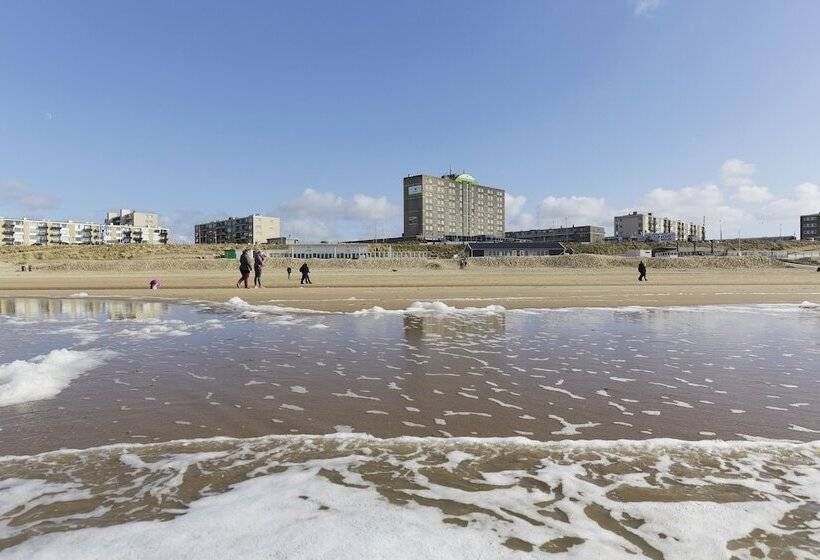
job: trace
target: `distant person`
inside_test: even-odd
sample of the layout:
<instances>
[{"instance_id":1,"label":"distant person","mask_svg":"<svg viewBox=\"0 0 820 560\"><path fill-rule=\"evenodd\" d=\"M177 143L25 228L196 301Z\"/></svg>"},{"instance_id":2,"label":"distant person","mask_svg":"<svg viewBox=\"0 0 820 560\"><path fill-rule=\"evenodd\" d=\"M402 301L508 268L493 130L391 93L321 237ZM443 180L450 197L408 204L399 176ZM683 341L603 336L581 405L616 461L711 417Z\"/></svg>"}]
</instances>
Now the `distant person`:
<instances>
[{"instance_id":1,"label":"distant person","mask_svg":"<svg viewBox=\"0 0 820 560\"><path fill-rule=\"evenodd\" d=\"M290 280L291 278L292 273L292 269L289 265L286 270L287 272L287 279Z\"/></svg>"},{"instance_id":2,"label":"distant person","mask_svg":"<svg viewBox=\"0 0 820 560\"><path fill-rule=\"evenodd\" d=\"M309 276L310 270L306 262L299 268L301 275L300 284L310 284L312 283Z\"/></svg>"},{"instance_id":3,"label":"distant person","mask_svg":"<svg viewBox=\"0 0 820 560\"><path fill-rule=\"evenodd\" d=\"M156 278L149 281L149 289L154 290L159 289L161 285L161 283L159 279Z\"/></svg>"},{"instance_id":4,"label":"distant person","mask_svg":"<svg viewBox=\"0 0 820 560\"><path fill-rule=\"evenodd\" d=\"M266 262L267 256L264 252L256 249L253 253L254 265L254 288L262 288L262 272Z\"/></svg>"},{"instance_id":5,"label":"distant person","mask_svg":"<svg viewBox=\"0 0 820 560\"><path fill-rule=\"evenodd\" d=\"M244 249L239 260L239 268L241 276L236 285L237 289L243 282L245 288L249 288L248 282L250 274L253 268L253 259L248 249Z\"/></svg>"},{"instance_id":6,"label":"distant person","mask_svg":"<svg viewBox=\"0 0 820 560\"><path fill-rule=\"evenodd\" d=\"M646 274L647 270L645 265L643 261L640 261L638 268L639 276L638 280L641 281L648 281Z\"/></svg>"}]
</instances>

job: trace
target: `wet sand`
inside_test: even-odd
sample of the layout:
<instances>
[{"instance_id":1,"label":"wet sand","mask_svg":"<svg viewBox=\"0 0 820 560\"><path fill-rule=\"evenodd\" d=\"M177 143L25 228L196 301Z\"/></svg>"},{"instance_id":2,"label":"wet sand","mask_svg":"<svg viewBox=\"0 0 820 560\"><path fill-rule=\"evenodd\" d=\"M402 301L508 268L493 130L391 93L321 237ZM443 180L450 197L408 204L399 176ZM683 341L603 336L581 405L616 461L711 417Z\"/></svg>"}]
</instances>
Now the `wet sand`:
<instances>
[{"instance_id":1,"label":"wet sand","mask_svg":"<svg viewBox=\"0 0 820 560\"><path fill-rule=\"evenodd\" d=\"M459 300L460 308L428 301L394 312L352 299L360 313L295 312L270 301L256 305L237 299L217 304L187 304L78 296L71 298L0 298L0 559L171 559L188 556L228 559L281 558L507 559L584 557L673 559L769 556L807 560L818 556L820 392L820 308L809 304L509 310L478 300Z\"/></svg>"},{"instance_id":2,"label":"wet sand","mask_svg":"<svg viewBox=\"0 0 820 560\"><path fill-rule=\"evenodd\" d=\"M284 271L268 270L265 275L266 289L235 289L236 278L230 273L205 271L201 272L116 274L112 273L0 272L0 296L65 296L80 292L96 296L168 299L172 301L203 300L223 302L237 295L252 303L272 303L306 309L332 311L352 311L376 305L389 309L403 309L415 301L442 301L457 307L497 304L509 309L641 305L653 306L756 303L797 303L820 299L820 274L809 268L757 269L716 271L686 270L649 270L649 283L638 283L636 273L629 269L479 269L474 267L465 271L404 269L400 270L350 271L316 269L312 275L314 285L299 287L297 274L288 282ZM162 280L162 289L153 293L147 289L148 281L155 276Z\"/></svg>"},{"instance_id":3,"label":"wet sand","mask_svg":"<svg viewBox=\"0 0 820 560\"><path fill-rule=\"evenodd\" d=\"M219 436L250 437L268 434L358 432L382 437L425 436L526 437L544 441L564 439L738 439L758 437L811 441L820 433L817 411L820 313L815 309L784 306L593 309L518 311L489 307L458 309L432 303L412 311L395 313L374 308L360 314L293 313L272 305L256 306L239 301L223 305L186 305L74 298L65 300L32 298L0 301L4 320L0 354L3 364L22 359L30 370L34 356L66 351L79 354L113 351L102 364L79 376L53 397L0 407L0 446L6 453L27 454L65 447L84 448L119 442L161 441ZM56 362L51 369L76 367ZM44 380L55 374L46 368Z\"/></svg>"}]
</instances>

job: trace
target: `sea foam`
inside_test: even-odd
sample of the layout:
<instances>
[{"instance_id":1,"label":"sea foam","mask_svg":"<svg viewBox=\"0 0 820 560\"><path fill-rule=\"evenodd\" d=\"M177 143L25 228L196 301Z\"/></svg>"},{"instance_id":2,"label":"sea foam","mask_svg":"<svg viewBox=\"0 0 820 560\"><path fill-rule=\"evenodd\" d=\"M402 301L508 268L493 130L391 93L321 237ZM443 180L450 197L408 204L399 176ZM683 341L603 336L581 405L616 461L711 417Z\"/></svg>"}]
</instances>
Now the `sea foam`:
<instances>
[{"instance_id":1,"label":"sea foam","mask_svg":"<svg viewBox=\"0 0 820 560\"><path fill-rule=\"evenodd\" d=\"M506 311L505 307L498 305L489 305L485 307L470 307L458 308L447 304L441 301L434 301L430 302L420 301L416 301L404 309L390 310L377 306L349 313L355 315L380 315L427 314L431 315L438 314L446 315L465 314L493 315L502 313Z\"/></svg>"},{"instance_id":2,"label":"sea foam","mask_svg":"<svg viewBox=\"0 0 820 560\"><path fill-rule=\"evenodd\" d=\"M0 533L24 541L0 553L4 559L167 559L185 557L222 559L301 558L494 559L541 557L568 558L702 558L749 557L752 548L767 541L776 555L808 560L813 541L798 517L820 498L820 474L816 466L818 444L750 442L614 441L536 442L522 438L400 438L384 440L359 434L336 434L328 436L269 436L244 440L220 438L141 445L118 445L80 451L58 451L37 456L0 458L0 470L21 470L29 479L12 478L0 485ZM17 506L58 504L52 515L31 516ZM91 512L72 508L89 503L89 496L108 506ZM101 478L92 466L99 464L109 470ZM125 511L134 522L117 521ZM61 489L59 480L72 480L71 485ZM5 494L12 509L3 508Z\"/></svg>"},{"instance_id":3,"label":"sea foam","mask_svg":"<svg viewBox=\"0 0 820 560\"><path fill-rule=\"evenodd\" d=\"M104 363L115 353L105 350L93 350L81 351L65 349L56 349L46 354L37 356L29 360L17 360L10 363L0 365L0 407L18 404L26 402L53 398L69 385L71 381Z\"/></svg>"}]
</instances>

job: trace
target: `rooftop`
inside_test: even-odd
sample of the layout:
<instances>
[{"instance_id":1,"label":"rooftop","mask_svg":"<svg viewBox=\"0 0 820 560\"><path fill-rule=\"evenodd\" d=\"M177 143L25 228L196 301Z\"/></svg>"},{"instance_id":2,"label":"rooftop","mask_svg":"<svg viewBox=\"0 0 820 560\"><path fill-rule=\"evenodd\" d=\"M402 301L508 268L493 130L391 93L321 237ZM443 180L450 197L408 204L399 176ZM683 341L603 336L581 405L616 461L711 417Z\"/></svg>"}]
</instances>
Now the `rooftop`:
<instances>
[{"instance_id":1,"label":"rooftop","mask_svg":"<svg viewBox=\"0 0 820 560\"><path fill-rule=\"evenodd\" d=\"M458 182L467 183L475 185L478 184L478 180L471 175L466 173L462 173L455 178L455 181Z\"/></svg>"}]
</instances>

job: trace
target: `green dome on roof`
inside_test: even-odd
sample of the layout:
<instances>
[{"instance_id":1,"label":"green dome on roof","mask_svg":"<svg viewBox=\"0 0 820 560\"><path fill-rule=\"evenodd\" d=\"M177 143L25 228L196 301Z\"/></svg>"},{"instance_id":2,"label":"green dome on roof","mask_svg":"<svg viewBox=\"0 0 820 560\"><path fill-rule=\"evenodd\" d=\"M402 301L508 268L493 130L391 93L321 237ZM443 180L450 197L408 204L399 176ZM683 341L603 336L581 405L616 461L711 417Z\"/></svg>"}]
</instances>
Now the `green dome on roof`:
<instances>
[{"instance_id":1,"label":"green dome on roof","mask_svg":"<svg viewBox=\"0 0 820 560\"><path fill-rule=\"evenodd\" d=\"M476 178L469 174L464 173L455 178L456 183L457 182L462 182L472 184L478 184L478 182Z\"/></svg>"}]
</instances>

